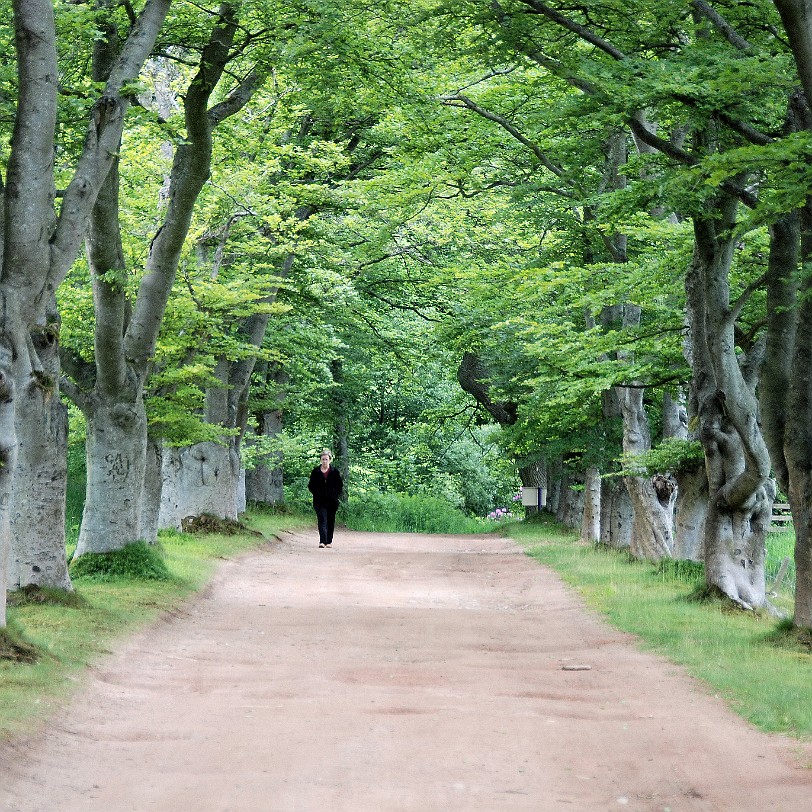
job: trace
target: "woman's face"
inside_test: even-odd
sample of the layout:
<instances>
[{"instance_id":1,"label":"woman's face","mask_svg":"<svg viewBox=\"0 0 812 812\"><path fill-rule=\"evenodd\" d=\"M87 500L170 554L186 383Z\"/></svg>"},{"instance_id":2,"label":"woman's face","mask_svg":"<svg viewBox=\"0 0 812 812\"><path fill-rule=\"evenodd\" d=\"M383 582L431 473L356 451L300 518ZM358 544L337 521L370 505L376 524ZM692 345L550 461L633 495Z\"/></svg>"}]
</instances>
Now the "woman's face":
<instances>
[{"instance_id":1,"label":"woman's face","mask_svg":"<svg viewBox=\"0 0 812 812\"><path fill-rule=\"evenodd\" d=\"M320 456L321 466L323 468L327 468L330 464L331 458L329 454L323 454Z\"/></svg>"}]
</instances>

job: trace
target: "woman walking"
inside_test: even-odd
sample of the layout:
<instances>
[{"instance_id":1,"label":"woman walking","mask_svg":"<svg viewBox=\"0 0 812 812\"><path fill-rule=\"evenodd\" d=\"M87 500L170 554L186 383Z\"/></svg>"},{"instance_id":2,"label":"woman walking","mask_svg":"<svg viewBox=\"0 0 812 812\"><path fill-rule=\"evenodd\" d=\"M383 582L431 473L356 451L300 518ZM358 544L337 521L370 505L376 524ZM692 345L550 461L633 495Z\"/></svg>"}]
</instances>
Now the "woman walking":
<instances>
[{"instance_id":1,"label":"woman walking","mask_svg":"<svg viewBox=\"0 0 812 812\"><path fill-rule=\"evenodd\" d=\"M335 522L335 517L343 487L343 480L337 469L331 465L332 455L329 449L324 449L320 456L320 465L314 468L311 473L307 489L313 494L313 504L317 517L319 536L319 548L328 548L332 545Z\"/></svg>"}]
</instances>

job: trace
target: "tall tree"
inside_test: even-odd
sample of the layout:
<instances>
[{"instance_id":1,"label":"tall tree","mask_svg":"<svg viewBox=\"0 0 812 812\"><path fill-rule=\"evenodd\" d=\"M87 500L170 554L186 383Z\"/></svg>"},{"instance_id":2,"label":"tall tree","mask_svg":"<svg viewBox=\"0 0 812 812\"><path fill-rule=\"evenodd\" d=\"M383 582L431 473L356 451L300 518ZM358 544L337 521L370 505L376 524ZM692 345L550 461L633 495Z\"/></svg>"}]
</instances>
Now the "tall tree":
<instances>
[{"instance_id":1,"label":"tall tree","mask_svg":"<svg viewBox=\"0 0 812 812\"><path fill-rule=\"evenodd\" d=\"M90 388L75 383L67 390L86 415L88 426L87 454L88 462L87 498L75 555L117 549L141 537L140 511L146 462L147 422L143 393L163 316L199 193L210 174L213 132L220 123L243 108L260 81L263 73L251 64L223 91L221 100L210 103L228 67L240 50L234 38L247 34L241 28L237 6L223 2L201 46L198 64L184 95L184 139L175 149L165 219L152 241L131 313L120 267L121 252L110 247L120 244L117 173L109 177L107 204L95 206L88 243L96 316L94 369L83 377L93 380Z\"/></svg>"},{"instance_id":2,"label":"tall tree","mask_svg":"<svg viewBox=\"0 0 812 812\"><path fill-rule=\"evenodd\" d=\"M57 45L53 3L27 0L13 3L18 77L18 99L3 196L4 216L2 271L0 278L0 339L6 350L2 372L7 385L3 408L10 417L3 420L4 433L0 446L8 451L19 446L17 466L1 469L3 526L0 536L0 566L9 559L8 509L26 519L31 538L41 530L46 538L52 534L53 513L40 510L42 490L51 487L54 502L64 501L64 487L51 481L47 457L38 456L43 448L36 438L43 435L59 441L61 429L51 430L54 400L58 397L59 383L53 360L43 362L39 355L51 356L59 332L54 329L53 296L79 251L93 205L118 149L125 113L130 104L127 86L135 81L169 10L169 0L149 0L134 24L102 90L91 109L84 147L57 211L55 204L54 147L58 92ZM35 581L37 564L31 563L29 572L18 572L17 583ZM57 564L49 574L61 587L66 585L64 570ZM60 560L54 544L49 544L48 562ZM100 7L102 18L112 11L104 2ZM16 555L24 563L29 557L24 551ZM0 584L7 581L6 569L0 573ZM12 475L14 479L13 500L9 501ZM5 613L0 611L0 623L5 624Z\"/></svg>"}]
</instances>

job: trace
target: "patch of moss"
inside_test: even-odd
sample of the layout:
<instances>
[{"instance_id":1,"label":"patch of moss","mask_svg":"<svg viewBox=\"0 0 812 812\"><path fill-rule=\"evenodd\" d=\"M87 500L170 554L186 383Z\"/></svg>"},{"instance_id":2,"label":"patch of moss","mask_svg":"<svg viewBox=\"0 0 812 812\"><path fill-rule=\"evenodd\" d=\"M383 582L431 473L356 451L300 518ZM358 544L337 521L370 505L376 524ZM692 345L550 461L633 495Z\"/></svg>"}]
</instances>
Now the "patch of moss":
<instances>
[{"instance_id":1,"label":"patch of moss","mask_svg":"<svg viewBox=\"0 0 812 812\"><path fill-rule=\"evenodd\" d=\"M169 581L173 578L164 560L161 550L154 545L149 545L142 541L137 541L117 550L104 553L86 553L70 563L70 574L73 579L111 580L124 578L138 580Z\"/></svg>"}]
</instances>

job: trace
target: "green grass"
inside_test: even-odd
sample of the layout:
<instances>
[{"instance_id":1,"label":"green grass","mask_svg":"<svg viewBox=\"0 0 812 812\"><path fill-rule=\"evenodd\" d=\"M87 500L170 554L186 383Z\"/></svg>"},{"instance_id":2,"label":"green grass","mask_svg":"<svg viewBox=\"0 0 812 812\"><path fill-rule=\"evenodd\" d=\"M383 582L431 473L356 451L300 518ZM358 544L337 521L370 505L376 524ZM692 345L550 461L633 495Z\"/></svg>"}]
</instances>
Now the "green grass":
<instances>
[{"instance_id":1,"label":"green grass","mask_svg":"<svg viewBox=\"0 0 812 812\"><path fill-rule=\"evenodd\" d=\"M632 560L626 553L583 545L575 535L545 523L525 523L510 527L509 534L525 545L528 554L551 567L583 596L587 604L605 615L614 627L639 636L643 646L685 667L690 674L704 681L737 712L763 730L807 738L812 736L812 655L809 644L772 617L735 611L721 601L692 601L691 596L703 582L701 566L672 561L660 566Z\"/></svg>"},{"instance_id":2,"label":"green grass","mask_svg":"<svg viewBox=\"0 0 812 812\"><path fill-rule=\"evenodd\" d=\"M444 499L428 496L387 493L376 493L353 499L350 504L342 507L337 519L351 530L379 532L403 532L453 534L466 534L486 532L495 528L497 523L467 516Z\"/></svg>"},{"instance_id":3,"label":"green grass","mask_svg":"<svg viewBox=\"0 0 812 812\"><path fill-rule=\"evenodd\" d=\"M93 568L94 573L73 569L74 593L30 590L12 594L8 614L8 629L0 633L0 740L36 730L70 694L80 680L84 669L110 650L115 641L154 620L159 613L177 609L194 592L207 584L219 560L232 557L264 543L279 531L312 524L312 517L254 512L247 519L247 525L264 535L266 539L251 535L190 535L170 532L161 534L159 552L167 577L157 578L150 576L155 548L150 549L148 557L127 548L128 566L114 570ZM38 654L37 662L29 662L25 652L31 645ZM148 566L148 572L139 572L132 565L135 559ZM23 648L18 657L16 646Z\"/></svg>"}]
</instances>

